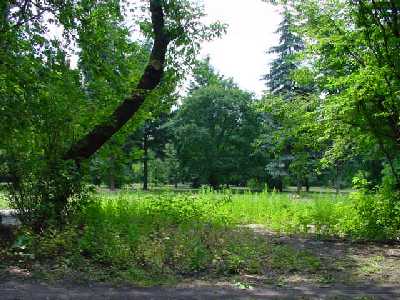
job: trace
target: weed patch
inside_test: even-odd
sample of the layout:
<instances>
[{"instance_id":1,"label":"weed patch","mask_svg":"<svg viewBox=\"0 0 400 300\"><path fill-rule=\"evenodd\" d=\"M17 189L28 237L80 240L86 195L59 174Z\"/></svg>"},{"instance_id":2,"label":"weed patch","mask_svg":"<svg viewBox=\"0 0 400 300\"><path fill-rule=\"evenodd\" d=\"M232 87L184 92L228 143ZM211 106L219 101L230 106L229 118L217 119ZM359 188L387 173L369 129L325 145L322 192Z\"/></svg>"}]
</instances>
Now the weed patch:
<instances>
[{"instance_id":1,"label":"weed patch","mask_svg":"<svg viewBox=\"0 0 400 300\"><path fill-rule=\"evenodd\" d=\"M173 282L182 277L231 277L244 275L287 274L291 273L314 274L321 270L321 260L315 254L293 246L270 243L262 234L258 234L249 224L261 224L274 231L291 234L315 234L322 237L343 236L354 233L357 228L353 223L357 214L353 199L344 196L308 195L301 198L294 198L287 194L266 193L252 194L233 194L229 191L219 192L202 191L196 194L126 192L101 194L62 231L49 229L41 235L31 233L23 228L11 248L14 261L22 261L31 269L44 278L62 278L66 276L80 280L116 282L133 282L137 284L148 285ZM366 266L365 272L375 267L378 263Z\"/></svg>"}]
</instances>

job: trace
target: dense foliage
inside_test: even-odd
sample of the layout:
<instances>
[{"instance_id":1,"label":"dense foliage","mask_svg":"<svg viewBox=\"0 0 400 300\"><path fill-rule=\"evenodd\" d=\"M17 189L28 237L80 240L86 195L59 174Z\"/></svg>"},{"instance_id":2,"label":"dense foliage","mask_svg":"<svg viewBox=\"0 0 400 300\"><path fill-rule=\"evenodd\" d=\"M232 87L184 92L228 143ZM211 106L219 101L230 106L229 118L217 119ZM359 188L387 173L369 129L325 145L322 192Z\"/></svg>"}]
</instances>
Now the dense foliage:
<instances>
[{"instance_id":1,"label":"dense foliage","mask_svg":"<svg viewBox=\"0 0 400 300\"><path fill-rule=\"evenodd\" d=\"M282 97L292 102L286 103L277 97L273 89L265 96L263 110L270 113L278 128L271 132L278 132L278 141L288 137L290 147L285 152L291 154L287 175L299 172L299 178L305 179L315 170L319 175L330 174L334 176L335 185L338 191L342 182L348 182L353 178L352 182L359 190L354 196L357 201L357 214L360 224L371 237L384 236L389 231L397 229L399 189L398 172L399 153L397 132L400 121L398 111L399 107L398 48L400 44L399 34L399 4L392 1L383 2L367 1L294 1L285 2L285 14L289 11L296 15L291 24L291 30L304 41L304 49L288 59L298 66L290 71L289 78L298 86L305 85L314 88L306 93ZM272 67L270 82L275 72Z\"/></svg>"},{"instance_id":2,"label":"dense foliage","mask_svg":"<svg viewBox=\"0 0 400 300\"><path fill-rule=\"evenodd\" d=\"M399 154L400 136L400 55L400 5L395 1L278 1L282 7L282 21L277 31L280 36L279 44L267 50L276 57L265 77L267 89L261 99L239 88L231 78L226 78L214 70L209 59L197 59L201 41L218 37L226 28L220 24L202 25L203 10L194 0L157 0L128 2L115 0L54 2L22 0L2 3L0 7L0 174L8 189L7 196L23 222L40 231L54 224L65 225L70 216L88 206L90 201L88 183L105 184L113 190L141 182L145 190L155 185L173 184L176 188L181 183L195 187L207 184L217 190L225 186L246 186L255 192L265 189L282 191L289 186L297 186L298 193L313 186L331 186L339 193L341 189L354 187L352 212L346 234L374 238L396 237L399 224L400 160ZM182 84L188 88L180 93Z\"/></svg>"},{"instance_id":3,"label":"dense foliage","mask_svg":"<svg viewBox=\"0 0 400 300\"><path fill-rule=\"evenodd\" d=\"M119 152L118 148L125 133L139 124L146 118L170 107L173 102L172 94L182 75L182 70L188 67L199 49L199 41L217 36L223 31L224 26L217 23L207 26L201 23L202 8L192 1L138 1L131 3L116 0L48 2L26 1L7 1L1 4L0 38L1 160L2 177L9 181L11 202L19 210L22 219L39 230L53 219L62 224L70 212L76 208L75 201L82 198L87 164L86 159L90 157L108 141L99 156L109 158L112 165ZM128 31L127 19L132 20L136 38ZM76 67L71 59L79 60Z\"/></svg>"}]
</instances>

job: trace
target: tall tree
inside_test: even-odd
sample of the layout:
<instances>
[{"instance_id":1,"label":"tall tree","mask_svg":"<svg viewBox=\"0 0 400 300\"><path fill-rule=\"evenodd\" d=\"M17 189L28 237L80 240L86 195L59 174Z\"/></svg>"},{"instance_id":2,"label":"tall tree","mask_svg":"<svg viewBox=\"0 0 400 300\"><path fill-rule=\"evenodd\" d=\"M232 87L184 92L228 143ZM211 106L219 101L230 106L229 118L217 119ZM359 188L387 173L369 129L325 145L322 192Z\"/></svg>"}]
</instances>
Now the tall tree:
<instances>
[{"instance_id":1,"label":"tall tree","mask_svg":"<svg viewBox=\"0 0 400 300\"><path fill-rule=\"evenodd\" d=\"M252 167L252 144L258 131L257 117L252 108L252 95L235 88L228 88L218 85L211 85L196 90L185 99L176 116L174 127L176 139L175 143L180 163L185 170L188 179L197 184L206 183L217 189L221 184L243 184L251 177Z\"/></svg>"},{"instance_id":2,"label":"tall tree","mask_svg":"<svg viewBox=\"0 0 400 300\"><path fill-rule=\"evenodd\" d=\"M297 9L300 13L304 25L303 29L305 37L313 43L307 46L308 59L314 63L312 72L318 76L318 82L326 97L320 109L324 116L325 135L335 134L340 142L340 136L350 136L361 151L369 151L375 148L385 159L397 184L397 190L400 185L399 165L400 131L400 121L398 94L400 90L400 78L399 74L400 60L398 53L400 45L399 32L400 4L396 1L374 1L364 0L347 2L338 0L331 3L320 3L313 1L306 1L298 4ZM340 143L333 143L332 148L340 152Z\"/></svg>"},{"instance_id":3,"label":"tall tree","mask_svg":"<svg viewBox=\"0 0 400 300\"><path fill-rule=\"evenodd\" d=\"M150 152L154 154L155 158L162 159L164 154L165 145L170 141L170 133L166 124L171 116L166 113L161 113L158 117L147 120L130 135L127 142L130 148L137 149L141 151L140 159L142 163L142 174L143 190L148 190L149 180L149 165L151 156Z\"/></svg>"},{"instance_id":4,"label":"tall tree","mask_svg":"<svg viewBox=\"0 0 400 300\"><path fill-rule=\"evenodd\" d=\"M130 96L124 100L106 120L100 124L96 125L91 131L70 147L64 158L74 160L78 162L83 159L87 159L92 155L130 120L137 112L145 100L147 95L160 83L164 73L164 67L168 45L173 40L179 37L171 31L169 33L165 26L165 21L163 7L160 1L152 0L150 2L151 19L153 30L154 45L149 58L149 62L146 67L137 85Z\"/></svg>"},{"instance_id":5,"label":"tall tree","mask_svg":"<svg viewBox=\"0 0 400 300\"><path fill-rule=\"evenodd\" d=\"M304 183L308 187L312 163L313 153L310 148L303 145L304 140L300 139L296 134L297 130L294 128L302 126L298 122L302 119L293 114L292 110L297 110L304 106L299 98L305 99L313 90L312 86L309 81L307 84L299 84L295 77L295 73L300 70L299 61L296 56L304 49L304 43L297 29L298 25L295 19L295 12L289 5L285 5L282 14L282 20L276 32L280 35L279 45L271 48L267 53L278 55L272 62L269 73L264 76L268 90L267 95L264 97L265 107L269 114L265 123L265 135L266 140L262 143L267 149L267 156L269 156L269 162L266 167L266 171L274 178L269 182L279 190L283 190L283 182L287 177L298 186L299 190ZM286 100L283 103L279 98Z\"/></svg>"},{"instance_id":6,"label":"tall tree","mask_svg":"<svg viewBox=\"0 0 400 300\"><path fill-rule=\"evenodd\" d=\"M301 92L304 88L298 86L292 76L294 71L298 68L298 64L295 59L294 55L304 49L304 44L300 36L296 34L294 29L295 23L293 14L287 6L285 6L282 16L282 20L276 32L279 36L279 45L271 48L267 53L270 54L274 54L277 56L271 64L269 73L263 77L271 94L283 97L290 100L290 98Z\"/></svg>"}]
</instances>

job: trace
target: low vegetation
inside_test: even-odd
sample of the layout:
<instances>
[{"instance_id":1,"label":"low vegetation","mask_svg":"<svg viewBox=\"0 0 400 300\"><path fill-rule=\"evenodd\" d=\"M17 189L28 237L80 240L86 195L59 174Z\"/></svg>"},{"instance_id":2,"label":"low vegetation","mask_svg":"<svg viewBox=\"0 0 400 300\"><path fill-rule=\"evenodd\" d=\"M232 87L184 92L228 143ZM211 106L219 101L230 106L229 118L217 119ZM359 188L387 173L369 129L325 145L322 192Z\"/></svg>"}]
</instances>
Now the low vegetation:
<instances>
[{"instance_id":1,"label":"low vegetation","mask_svg":"<svg viewBox=\"0 0 400 300\"><path fill-rule=\"evenodd\" d=\"M183 277L232 277L242 274L262 275L271 272L313 274L321 268L320 256L292 245L270 243L252 227L262 225L263 230L274 234L311 235L319 239L338 237L365 239L371 235L362 225L369 220L363 220L357 209L361 202L360 194L342 195L309 193L305 195L273 193L248 193L234 194L228 190L221 192L203 190L197 193L154 192L150 193L128 191L99 193L83 213L76 216L64 230L48 230L39 236L24 228L17 233L15 240L1 256L7 256L6 261L14 261L42 277L56 279L71 277L76 279L150 284L170 282ZM388 232L399 235L398 231L393 230Z\"/></svg>"}]
</instances>

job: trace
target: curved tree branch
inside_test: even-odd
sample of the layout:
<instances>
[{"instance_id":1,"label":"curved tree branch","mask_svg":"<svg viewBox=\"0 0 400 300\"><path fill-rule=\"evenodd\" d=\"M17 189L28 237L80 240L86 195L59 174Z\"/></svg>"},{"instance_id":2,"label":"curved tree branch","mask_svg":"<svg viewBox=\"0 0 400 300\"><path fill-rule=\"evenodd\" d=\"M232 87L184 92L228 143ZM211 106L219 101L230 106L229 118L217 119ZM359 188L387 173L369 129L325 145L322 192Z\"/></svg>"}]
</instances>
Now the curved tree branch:
<instances>
[{"instance_id":1,"label":"curved tree branch","mask_svg":"<svg viewBox=\"0 0 400 300\"><path fill-rule=\"evenodd\" d=\"M71 159L78 162L88 158L92 155L99 149L135 115L145 100L147 95L158 86L163 76L164 72L165 59L168 45L171 40L165 27L164 13L162 5L162 0L150 0L150 7L153 31L154 33L154 42L149 61L141 78L138 84L130 96L123 101L106 121L96 126L85 136L71 147L65 155L63 159L67 160Z\"/></svg>"}]
</instances>

